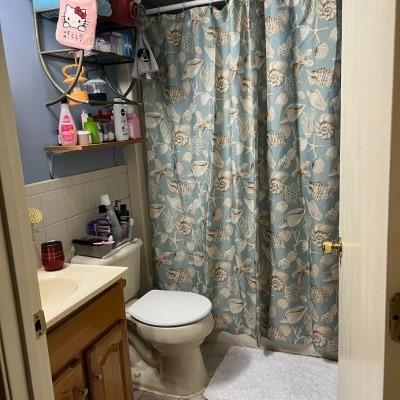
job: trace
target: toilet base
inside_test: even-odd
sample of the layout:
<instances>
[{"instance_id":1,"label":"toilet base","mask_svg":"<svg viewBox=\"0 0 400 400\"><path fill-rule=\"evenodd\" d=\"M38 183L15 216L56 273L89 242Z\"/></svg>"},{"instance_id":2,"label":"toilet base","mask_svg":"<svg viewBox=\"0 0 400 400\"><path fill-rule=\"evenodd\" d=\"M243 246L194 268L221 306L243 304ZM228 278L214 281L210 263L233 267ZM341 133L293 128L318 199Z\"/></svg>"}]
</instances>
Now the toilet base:
<instances>
[{"instance_id":1,"label":"toilet base","mask_svg":"<svg viewBox=\"0 0 400 400\"><path fill-rule=\"evenodd\" d=\"M167 328L162 328L145 325L138 322L134 323L130 322L128 324L132 371L135 388L167 395L183 397L189 397L201 393L208 383L209 379L201 352L200 346L213 328L213 320L210 313L205 319L187 326Z\"/></svg>"},{"instance_id":2,"label":"toilet base","mask_svg":"<svg viewBox=\"0 0 400 400\"><path fill-rule=\"evenodd\" d=\"M159 393L159 394L183 397L190 397L201 393L207 385L209 380L200 349L198 347L184 356L176 357L169 357L161 356L159 369L150 366L137 355L135 355L136 362L134 363L135 367L132 367L132 375L135 388L141 390Z\"/></svg>"}]
</instances>

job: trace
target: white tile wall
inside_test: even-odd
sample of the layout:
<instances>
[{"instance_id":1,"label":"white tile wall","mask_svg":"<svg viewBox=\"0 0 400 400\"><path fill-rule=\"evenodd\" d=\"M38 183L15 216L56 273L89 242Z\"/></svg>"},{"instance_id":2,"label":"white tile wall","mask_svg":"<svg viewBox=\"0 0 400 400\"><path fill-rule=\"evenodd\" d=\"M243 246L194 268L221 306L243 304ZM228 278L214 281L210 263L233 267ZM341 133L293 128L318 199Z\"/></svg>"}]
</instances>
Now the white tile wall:
<instances>
[{"instance_id":1,"label":"white tile wall","mask_svg":"<svg viewBox=\"0 0 400 400\"><path fill-rule=\"evenodd\" d=\"M127 173L127 166L120 166L92 172L26 185L26 191L28 206L40 209L44 215L44 220L35 226L35 235L37 248L40 253L40 243L47 240L62 240L67 260L71 258L71 240L85 235L87 222L96 218L100 194L108 193L112 201L121 199L130 207Z\"/></svg>"}]
</instances>

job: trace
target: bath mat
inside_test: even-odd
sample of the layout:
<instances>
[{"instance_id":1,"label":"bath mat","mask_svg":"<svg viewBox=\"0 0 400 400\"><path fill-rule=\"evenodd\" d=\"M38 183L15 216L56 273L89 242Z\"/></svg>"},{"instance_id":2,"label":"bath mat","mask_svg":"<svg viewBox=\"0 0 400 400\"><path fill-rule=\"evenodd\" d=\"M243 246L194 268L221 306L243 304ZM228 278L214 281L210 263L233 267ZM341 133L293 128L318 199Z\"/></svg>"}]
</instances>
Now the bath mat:
<instances>
[{"instance_id":1,"label":"bath mat","mask_svg":"<svg viewBox=\"0 0 400 400\"><path fill-rule=\"evenodd\" d=\"M268 352L262 349L235 346L230 348L222 362L216 371L204 393L204 397L208 400L337 400L337 376L338 372L337 363L319 358L276 352Z\"/></svg>"}]
</instances>

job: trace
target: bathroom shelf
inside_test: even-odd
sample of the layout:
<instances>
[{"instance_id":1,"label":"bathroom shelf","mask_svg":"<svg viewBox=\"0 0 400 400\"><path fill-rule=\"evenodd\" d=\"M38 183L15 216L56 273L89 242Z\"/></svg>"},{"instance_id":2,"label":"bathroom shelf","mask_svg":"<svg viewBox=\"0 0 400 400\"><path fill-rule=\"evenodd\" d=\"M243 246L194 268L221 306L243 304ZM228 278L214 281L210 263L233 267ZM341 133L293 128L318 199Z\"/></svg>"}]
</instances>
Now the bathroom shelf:
<instances>
[{"instance_id":1,"label":"bathroom shelf","mask_svg":"<svg viewBox=\"0 0 400 400\"><path fill-rule=\"evenodd\" d=\"M97 50L86 51L72 48L48 49L43 48L41 35L47 27L42 26L42 20L47 19L58 20L58 14L55 9L47 9L45 10L33 10L36 43L40 62L46 75L51 83L59 93L58 97L47 102L45 106L49 107L59 103L67 98L81 104L87 104L97 106L105 106L115 104L114 102L90 101L83 101L79 99L74 99L72 94L82 71L84 64L93 65L97 67L101 77L105 80L115 97L120 98L122 103L140 106L144 105L129 98L137 79L132 78L129 86L123 94L110 79L107 72L107 66L126 64L133 64L134 58L112 53L104 52ZM78 64L72 81L66 88L64 83L59 82L59 78L55 77L54 70L49 66L49 62L53 59L60 60L66 62L75 62Z\"/></svg>"},{"instance_id":2,"label":"bathroom shelf","mask_svg":"<svg viewBox=\"0 0 400 400\"><path fill-rule=\"evenodd\" d=\"M47 146L44 148L46 152L51 153L59 153L57 154L63 153L81 151L99 150L107 148L119 147L124 146L140 143L144 143L146 139L140 138L141 139L136 139L118 142L108 142L99 144L81 145L62 146L60 145Z\"/></svg>"},{"instance_id":3,"label":"bathroom shelf","mask_svg":"<svg viewBox=\"0 0 400 400\"><path fill-rule=\"evenodd\" d=\"M135 59L117 54L99 51L100 50L91 50L88 56L85 52L83 63L87 64L101 65L106 66L133 63ZM58 59L65 61L74 61L76 56L75 53L76 49L68 48L61 49L41 51L41 54L44 56L50 57Z\"/></svg>"}]
</instances>

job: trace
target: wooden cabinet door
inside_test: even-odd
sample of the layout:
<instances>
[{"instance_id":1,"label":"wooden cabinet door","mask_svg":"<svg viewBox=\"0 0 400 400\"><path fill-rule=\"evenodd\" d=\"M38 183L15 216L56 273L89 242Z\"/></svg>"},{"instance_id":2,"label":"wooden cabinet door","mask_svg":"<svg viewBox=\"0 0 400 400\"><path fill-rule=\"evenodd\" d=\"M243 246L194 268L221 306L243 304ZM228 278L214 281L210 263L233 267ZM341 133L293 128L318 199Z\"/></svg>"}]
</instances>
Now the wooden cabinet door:
<instances>
[{"instance_id":1,"label":"wooden cabinet door","mask_svg":"<svg viewBox=\"0 0 400 400\"><path fill-rule=\"evenodd\" d=\"M126 322L121 322L99 340L92 347L87 353L86 357L87 361L90 389L93 400L111 400L115 399L122 400L131 400L133 397L133 390L131 373L129 361L129 352L127 339Z\"/></svg>"},{"instance_id":2,"label":"wooden cabinet door","mask_svg":"<svg viewBox=\"0 0 400 400\"><path fill-rule=\"evenodd\" d=\"M84 400L88 395L88 390L89 389L85 388L82 368L80 360L78 360L70 366L66 368L57 379L53 382L54 394L55 400Z\"/></svg>"}]
</instances>

